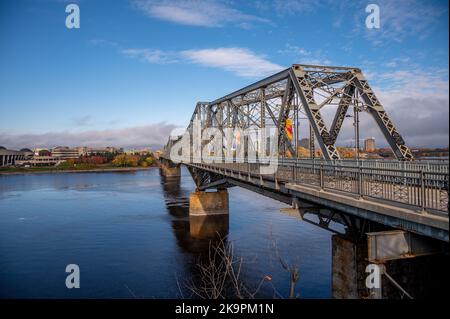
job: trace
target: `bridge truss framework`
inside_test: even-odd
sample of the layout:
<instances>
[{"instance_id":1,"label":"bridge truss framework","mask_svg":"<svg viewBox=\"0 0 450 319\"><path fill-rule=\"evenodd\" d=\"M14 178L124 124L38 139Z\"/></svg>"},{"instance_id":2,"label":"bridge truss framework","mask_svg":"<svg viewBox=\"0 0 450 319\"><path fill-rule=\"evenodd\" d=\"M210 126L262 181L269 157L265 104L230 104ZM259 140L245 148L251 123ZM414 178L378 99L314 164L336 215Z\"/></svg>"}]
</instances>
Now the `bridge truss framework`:
<instances>
[{"instance_id":1,"label":"bridge truss framework","mask_svg":"<svg viewBox=\"0 0 450 319\"><path fill-rule=\"evenodd\" d=\"M435 238L448 242L448 164L412 162L413 157L405 142L359 69L346 67L318 66L297 64L283 71L211 102L198 102L187 129L192 157L181 159L181 163L185 164L199 191L240 186L285 202L301 200L373 222ZM195 157L193 138L200 126L201 133L210 127L221 131L223 139L225 129L229 129L276 128L278 133L277 171L272 174L261 173L260 167L266 164L262 161L255 161L244 153L244 158L236 155L232 162L218 157L211 164ZM350 109L370 114L388 142L399 161L358 161L340 160L340 155L335 145L347 113ZM298 121L302 115L309 121L311 140L315 139L322 152L323 159L298 159ZM183 135L168 141L160 160L167 167L177 167L180 163L172 158L172 151L178 152L175 144L184 140ZM321 111L334 106L336 110L330 129L325 123ZM289 119L294 122L294 138L290 138L286 130L286 123Z\"/></svg>"},{"instance_id":2,"label":"bridge truss framework","mask_svg":"<svg viewBox=\"0 0 450 319\"><path fill-rule=\"evenodd\" d=\"M279 152L291 156L298 156L298 141L299 119L305 117L310 125L311 141L317 141L323 156L327 160L334 160L339 159L340 155L335 145L349 108L353 108L357 112L366 112L370 114L388 142L398 160L411 161L413 157L404 140L370 86L359 68L323 66L295 64L291 67L276 74L211 102L198 102L187 130L192 134L193 120L200 121L202 129L213 127L222 130L226 128L235 128L246 129L251 127L266 128L278 128ZM333 107L337 108L330 129L326 124L322 115L322 110ZM293 119L293 126L296 137L289 139L286 130L286 123L288 119Z\"/></svg>"}]
</instances>

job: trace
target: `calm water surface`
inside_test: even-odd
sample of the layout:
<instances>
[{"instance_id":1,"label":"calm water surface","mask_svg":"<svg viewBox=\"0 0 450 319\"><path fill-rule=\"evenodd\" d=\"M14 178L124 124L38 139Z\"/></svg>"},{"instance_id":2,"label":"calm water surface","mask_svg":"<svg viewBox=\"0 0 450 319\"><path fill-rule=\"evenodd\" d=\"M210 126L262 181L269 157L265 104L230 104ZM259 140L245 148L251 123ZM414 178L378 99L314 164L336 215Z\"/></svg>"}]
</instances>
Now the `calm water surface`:
<instances>
[{"instance_id":1,"label":"calm water surface","mask_svg":"<svg viewBox=\"0 0 450 319\"><path fill-rule=\"evenodd\" d=\"M208 251L209 240L196 238L191 234L188 207L189 193L196 189L189 173L184 169L181 181L163 178L157 168L145 171L122 173L91 173L0 176L0 297L41 298L179 298L184 290L184 281L196 275L198 256ZM272 281L264 285L258 296L271 298L274 294L274 287L283 297L289 294L289 273L283 270L272 248L274 239L281 255L290 263L300 265L300 279L297 290L302 298L329 298L331 294L331 233L280 212L286 205L238 187L229 190L230 206L228 241L233 243L236 256L244 259L242 280L249 286L255 285L266 275L272 276ZM79 265L81 272L81 288L68 290L65 285L65 266L73 263Z\"/></svg>"}]
</instances>

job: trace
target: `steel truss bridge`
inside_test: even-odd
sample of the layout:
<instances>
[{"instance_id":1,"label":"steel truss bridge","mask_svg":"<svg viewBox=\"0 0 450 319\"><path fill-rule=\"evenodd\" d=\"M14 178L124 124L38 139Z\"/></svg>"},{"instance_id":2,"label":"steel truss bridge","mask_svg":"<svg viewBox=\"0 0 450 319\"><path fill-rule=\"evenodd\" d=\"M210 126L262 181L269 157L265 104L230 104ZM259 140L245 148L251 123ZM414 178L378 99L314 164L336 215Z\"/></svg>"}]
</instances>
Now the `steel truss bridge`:
<instances>
[{"instance_id":1,"label":"steel truss bridge","mask_svg":"<svg viewBox=\"0 0 450 319\"><path fill-rule=\"evenodd\" d=\"M173 146L183 138L170 138L160 158L162 164L172 168L184 164L193 178L199 191L239 186L292 205L297 208L318 206L327 208L327 214L321 210L317 213L319 226L327 228L331 221L338 222L349 228L355 228L364 233L371 230L365 226L372 223L442 241L448 243L448 216L449 168L448 163L438 163L415 161L410 150L389 116L369 85L359 68L306 65L296 64L285 70L214 101L197 103L186 132L192 137L195 121L199 122L202 131L208 128L215 128L222 132L227 128L276 128L278 136L278 168L274 173L262 174L260 169L268 163L249 157L245 152L243 157L232 156L231 160L222 154L209 164L191 153L180 162L173 162ZM368 113L382 132L397 160L390 161L372 160L343 160L335 144L346 116L352 109L356 118L360 112ZM310 158L299 158L298 137L300 118L309 121L310 145ZM335 109L332 124L328 129L322 114L323 109ZM293 139L289 136L286 126L288 119L293 123ZM314 145L319 145L321 158L316 155ZM251 142L246 138L242 143L251 148ZM188 144L193 152L192 138ZM303 212L309 213L314 210L306 208Z\"/></svg>"}]
</instances>

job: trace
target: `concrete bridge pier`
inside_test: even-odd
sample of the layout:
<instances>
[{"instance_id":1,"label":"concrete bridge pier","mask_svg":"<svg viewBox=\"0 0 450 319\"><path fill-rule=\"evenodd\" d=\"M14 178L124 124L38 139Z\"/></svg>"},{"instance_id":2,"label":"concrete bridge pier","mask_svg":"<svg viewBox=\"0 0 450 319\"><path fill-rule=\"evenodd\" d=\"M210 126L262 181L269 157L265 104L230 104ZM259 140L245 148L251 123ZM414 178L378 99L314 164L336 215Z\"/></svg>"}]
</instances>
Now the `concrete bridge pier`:
<instances>
[{"instance_id":1,"label":"concrete bridge pier","mask_svg":"<svg viewBox=\"0 0 450 319\"><path fill-rule=\"evenodd\" d=\"M189 215L191 236L197 238L213 238L219 236L223 238L228 234L229 216L229 197L227 189L221 189L212 192L198 191L191 193L190 198Z\"/></svg>"},{"instance_id":2,"label":"concrete bridge pier","mask_svg":"<svg viewBox=\"0 0 450 319\"><path fill-rule=\"evenodd\" d=\"M176 165L172 163L166 162L161 162L160 165L161 171L164 176L169 177L176 177L181 176L181 169L180 165Z\"/></svg>"},{"instance_id":3,"label":"concrete bridge pier","mask_svg":"<svg viewBox=\"0 0 450 319\"><path fill-rule=\"evenodd\" d=\"M214 192L198 191L191 193L190 198L190 205L189 212L190 216L200 216L223 215L229 213L229 202L228 191L225 189L220 189Z\"/></svg>"},{"instance_id":4,"label":"concrete bridge pier","mask_svg":"<svg viewBox=\"0 0 450 319\"><path fill-rule=\"evenodd\" d=\"M365 280L367 275L365 272L366 266L368 265L367 256L367 243L363 241L352 241L345 237L340 235L332 235L332 298L337 299L354 299L367 298L369 294L368 290L365 285Z\"/></svg>"},{"instance_id":5,"label":"concrete bridge pier","mask_svg":"<svg viewBox=\"0 0 450 319\"><path fill-rule=\"evenodd\" d=\"M443 283L447 281L449 277L448 273L449 259L447 253L437 253L413 256L413 254L395 259L389 260L371 261L371 250L367 240L355 240L339 235L332 235L332 297L339 299L399 299L403 298L407 299L411 297L416 299L441 298L444 294L441 290L447 289ZM381 273L380 287L366 287L366 280L370 273L369 264L377 266ZM416 247L426 247L416 240L412 239ZM390 244L399 246L397 241L391 239ZM378 242L378 246L382 246L383 242ZM385 252L392 253L393 249Z\"/></svg>"}]
</instances>

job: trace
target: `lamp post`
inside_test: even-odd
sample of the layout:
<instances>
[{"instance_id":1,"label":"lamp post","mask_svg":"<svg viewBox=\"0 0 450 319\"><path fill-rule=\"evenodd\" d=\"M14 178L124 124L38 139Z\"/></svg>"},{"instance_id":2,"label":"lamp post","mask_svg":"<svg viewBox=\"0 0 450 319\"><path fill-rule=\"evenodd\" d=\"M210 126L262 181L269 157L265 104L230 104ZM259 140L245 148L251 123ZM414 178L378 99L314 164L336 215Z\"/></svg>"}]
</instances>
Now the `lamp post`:
<instances>
[{"instance_id":1,"label":"lamp post","mask_svg":"<svg viewBox=\"0 0 450 319\"><path fill-rule=\"evenodd\" d=\"M356 160L359 161L359 154L360 150L359 139L359 112L355 106L354 109L354 118L355 136L355 152Z\"/></svg>"},{"instance_id":2,"label":"lamp post","mask_svg":"<svg viewBox=\"0 0 450 319\"><path fill-rule=\"evenodd\" d=\"M355 106L353 109L354 110L353 115L346 115L346 117L355 119L354 120L353 123L354 128L354 132L355 146L354 145L355 151L355 158L358 162L360 158L360 153L359 134L360 136L359 129L359 112Z\"/></svg>"}]
</instances>

